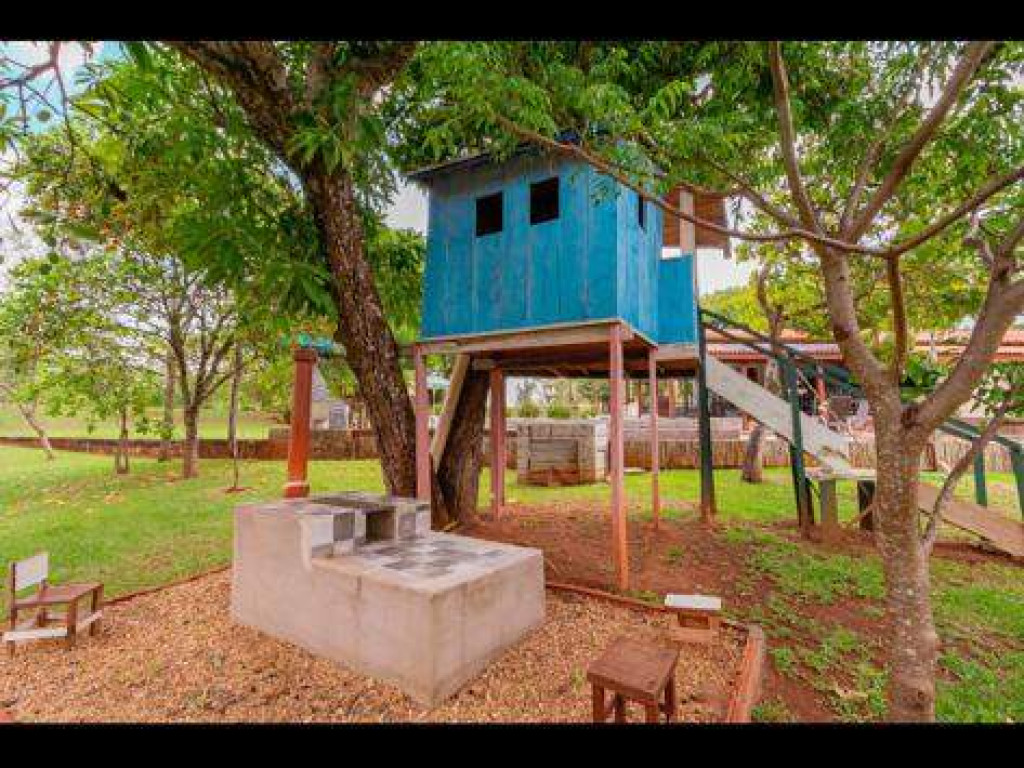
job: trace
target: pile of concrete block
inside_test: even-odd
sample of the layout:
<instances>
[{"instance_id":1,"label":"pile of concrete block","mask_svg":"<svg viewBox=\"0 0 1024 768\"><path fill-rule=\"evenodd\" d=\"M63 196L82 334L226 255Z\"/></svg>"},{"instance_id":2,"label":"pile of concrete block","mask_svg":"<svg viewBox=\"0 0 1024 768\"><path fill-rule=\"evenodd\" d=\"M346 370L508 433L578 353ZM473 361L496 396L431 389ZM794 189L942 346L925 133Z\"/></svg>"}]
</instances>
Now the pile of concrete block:
<instances>
[{"instance_id":1,"label":"pile of concrete block","mask_svg":"<svg viewBox=\"0 0 1024 768\"><path fill-rule=\"evenodd\" d=\"M520 484L535 485L577 485L603 481L607 473L609 425L607 418L566 420L558 419L522 419L517 424L517 480Z\"/></svg>"},{"instance_id":2,"label":"pile of concrete block","mask_svg":"<svg viewBox=\"0 0 1024 768\"><path fill-rule=\"evenodd\" d=\"M326 496L313 497L305 503L315 510L303 518L304 534L307 538L310 557L350 554L366 544L386 541L397 542L424 536L431 530L430 503L407 498L383 496L360 492L345 492ZM323 509L315 509L317 504Z\"/></svg>"}]
</instances>

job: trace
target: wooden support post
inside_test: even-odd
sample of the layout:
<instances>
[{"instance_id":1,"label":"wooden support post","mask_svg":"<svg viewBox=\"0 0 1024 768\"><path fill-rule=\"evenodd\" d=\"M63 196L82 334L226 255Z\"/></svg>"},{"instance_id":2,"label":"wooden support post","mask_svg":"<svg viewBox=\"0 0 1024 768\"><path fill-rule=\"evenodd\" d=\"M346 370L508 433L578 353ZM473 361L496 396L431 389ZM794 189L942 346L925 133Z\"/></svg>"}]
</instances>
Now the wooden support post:
<instances>
[{"instance_id":1,"label":"wooden support post","mask_svg":"<svg viewBox=\"0 0 1024 768\"><path fill-rule=\"evenodd\" d=\"M294 366L291 418L288 449L287 480L284 490L284 498L301 498L309 495L309 485L307 475L311 436L311 409L313 370L317 357L315 350L307 348L296 348L293 354Z\"/></svg>"},{"instance_id":2,"label":"wooden support post","mask_svg":"<svg viewBox=\"0 0 1024 768\"><path fill-rule=\"evenodd\" d=\"M657 387L657 367L653 349L648 356L648 367L649 389L651 406L650 411L651 478L651 493L652 513L654 528L658 529L660 522L660 493L659 482L660 460L660 446L658 428Z\"/></svg>"},{"instance_id":3,"label":"wooden support post","mask_svg":"<svg viewBox=\"0 0 1024 768\"><path fill-rule=\"evenodd\" d=\"M824 376L820 373L815 377L815 385L819 408L827 405L828 397Z\"/></svg>"},{"instance_id":4,"label":"wooden support post","mask_svg":"<svg viewBox=\"0 0 1024 768\"><path fill-rule=\"evenodd\" d=\"M711 430L710 394L707 386L706 373L706 362L707 354L704 327L702 323L698 325L699 358L697 375L698 391L698 420L700 449L701 489L700 507L702 520L706 523L713 521L716 513L716 506L714 482L713 448Z\"/></svg>"},{"instance_id":5,"label":"wooden support post","mask_svg":"<svg viewBox=\"0 0 1024 768\"><path fill-rule=\"evenodd\" d=\"M840 533L838 510L837 483L834 478L818 480L820 499L820 520L822 539L825 543L833 543L839 539Z\"/></svg>"},{"instance_id":6,"label":"wooden support post","mask_svg":"<svg viewBox=\"0 0 1024 768\"><path fill-rule=\"evenodd\" d=\"M623 420L624 390L622 326L618 322L610 328L610 466L612 526L614 554L619 590L627 590L629 585L626 513L626 507L624 491L624 455Z\"/></svg>"},{"instance_id":7,"label":"wooden support post","mask_svg":"<svg viewBox=\"0 0 1024 768\"><path fill-rule=\"evenodd\" d=\"M432 471L430 449L429 420L430 410L425 361L420 345L413 345L413 351L415 386L415 409L416 495L418 500L430 502L431 498L431 479Z\"/></svg>"},{"instance_id":8,"label":"wooden support post","mask_svg":"<svg viewBox=\"0 0 1024 768\"><path fill-rule=\"evenodd\" d=\"M859 527L863 530L870 531L874 531L874 515L873 511L868 512L869 507L873 505L874 501L875 487L875 481L871 480L858 480L857 485L858 508L860 517Z\"/></svg>"},{"instance_id":9,"label":"wooden support post","mask_svg":"<svg viewBox=\"0 0 1024 768\"><path fill-rule=\"evenodd\" d=\"M491 440L490 454L491 503L493 516L496 520L501 513L505 502L504 476L506 457L506 427L505 410L506 406L504 374L500 368L495 368L490 371Z\"/></svg>"}]
</instances>

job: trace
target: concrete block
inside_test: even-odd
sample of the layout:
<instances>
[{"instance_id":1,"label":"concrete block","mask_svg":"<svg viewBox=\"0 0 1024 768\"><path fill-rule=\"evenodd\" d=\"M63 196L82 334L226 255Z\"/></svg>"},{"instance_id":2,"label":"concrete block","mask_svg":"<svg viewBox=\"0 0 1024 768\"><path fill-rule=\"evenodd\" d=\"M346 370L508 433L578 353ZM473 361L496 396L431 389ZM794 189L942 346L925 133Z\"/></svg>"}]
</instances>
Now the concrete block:
<instances>
[{"instance_id":1,"label":"concrete block","mask_svg":"<svg viewBox=\"0 0 1024 768\"><path fill-rule=\"evenodd\" d=\"M455 692L544 619L543 557L539 550L429 531L429 504L394 504L403 511L391 519L410 520L418 536L355 545L360 518L379 516L364 497L365 510L340 509L340 514L326 514L323 502L250 504L236 509L231 612L235 620L377 678L392 681L421 704L434 705ZM312 553L325 539L325 524L333 546L353 544L347 555ZM353 533L352 537L335 540L336 526L339 534Z\"/></svg>"}]
</instances>

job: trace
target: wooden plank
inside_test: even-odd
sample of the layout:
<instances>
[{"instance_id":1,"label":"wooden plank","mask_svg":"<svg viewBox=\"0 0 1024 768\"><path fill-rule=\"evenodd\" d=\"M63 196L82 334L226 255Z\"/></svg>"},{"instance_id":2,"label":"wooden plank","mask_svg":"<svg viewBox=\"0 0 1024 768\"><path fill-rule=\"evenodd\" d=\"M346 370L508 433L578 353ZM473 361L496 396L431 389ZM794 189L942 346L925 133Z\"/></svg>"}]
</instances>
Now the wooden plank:
<instances>
[{"instance_id":1,"label":"wooden plank","mask_svg":"<svg viewBox=\"0 0 1024 768\"><path fill-rule=\"evenodd\" d=\"M431 443L430 451L434 465L438 465L443 454L457 405L469 366L470 360L469 355L461 354L456 357L448 389L446 393L442 412Z\"/></svg>"},{"instance_id":2,"label":"wooden plank","mask_svg":"<svg viewBox=\"0 0 1024 768\"><path fill-rule=\"evenodd\" d=\"M943 522L981 537L994 547L1016 558L1024 558L1024 524L1010 519L999 512L965 500L954 499L947 503L942 515ZM934 486L923 482L918 484L917 501L922 511L931 514L940 490Z\"/></svg>"}]
</instances>

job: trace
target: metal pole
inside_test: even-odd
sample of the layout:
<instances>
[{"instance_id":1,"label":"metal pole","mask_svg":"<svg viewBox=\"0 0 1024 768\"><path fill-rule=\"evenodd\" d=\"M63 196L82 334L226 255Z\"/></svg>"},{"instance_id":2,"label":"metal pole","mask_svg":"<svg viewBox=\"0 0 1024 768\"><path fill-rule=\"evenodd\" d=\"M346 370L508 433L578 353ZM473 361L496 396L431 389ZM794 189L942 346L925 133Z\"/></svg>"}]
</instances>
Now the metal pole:
<instances>
[{"instance_id":1,"label":"metal pole","mask_svg":"<svg viewBox=\"0 0 1024 768\"><path fill-rule=\"evenodd\" d=\"M981 450L975 458L974 465L975 498L977 503L982 506L988 506L985 460L984 450Z\"/></svg>"},{"instance_id":2,"label":"metal pole","mask_svg":"<svg viewBox=\"0 0 1024 768\"><path fill-rule=\"evenodd\" d=\"M812 521L805 465L804 466L801 412L795 366L791 359L787 356L780 359L791 411L793 439L790 445L791 466L799 523L805 534L809 532Z\"/></svg>"}]
</instances>

